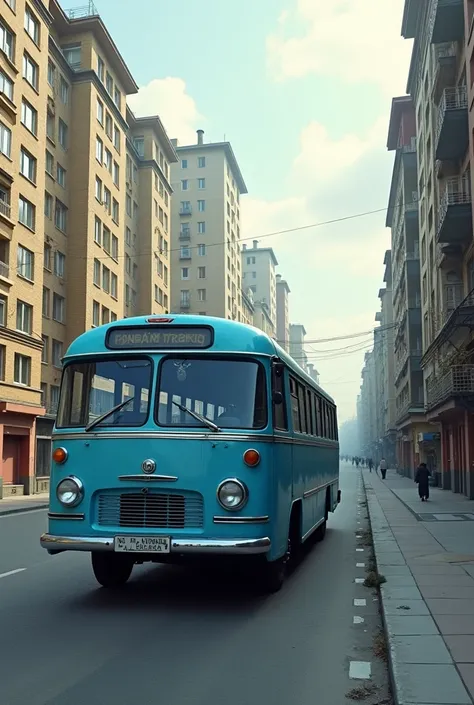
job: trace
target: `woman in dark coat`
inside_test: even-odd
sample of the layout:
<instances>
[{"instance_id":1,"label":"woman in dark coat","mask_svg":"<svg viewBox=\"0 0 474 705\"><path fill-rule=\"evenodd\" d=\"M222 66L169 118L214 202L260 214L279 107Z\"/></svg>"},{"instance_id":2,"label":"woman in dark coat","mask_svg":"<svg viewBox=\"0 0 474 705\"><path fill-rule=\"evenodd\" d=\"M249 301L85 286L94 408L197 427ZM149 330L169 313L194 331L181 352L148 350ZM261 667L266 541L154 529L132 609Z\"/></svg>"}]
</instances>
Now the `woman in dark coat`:
<instances>
[{"instance_id":1,"label":"woman in dark coat","mask_svg":"<svg viewBox=\"0 0 474 705\"><path fill-rule=\"evenodd\" d=\"M429 499L429 484L430 472L425 462L420 464L417 469L415 477L415 481L418 485L418 490L419 496L423 502L424 501Z\"/></svg>"}]
</instances>

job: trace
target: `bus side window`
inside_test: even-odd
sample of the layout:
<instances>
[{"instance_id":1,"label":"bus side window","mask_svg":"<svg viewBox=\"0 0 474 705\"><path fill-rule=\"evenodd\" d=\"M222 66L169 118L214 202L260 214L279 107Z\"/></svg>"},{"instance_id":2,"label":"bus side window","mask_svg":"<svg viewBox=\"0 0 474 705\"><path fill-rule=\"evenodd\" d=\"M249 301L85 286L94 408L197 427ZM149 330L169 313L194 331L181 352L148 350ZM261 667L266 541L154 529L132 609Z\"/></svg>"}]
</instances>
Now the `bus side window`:
<instances>
[{"instance_id":1,"label":"bus side window","mask_svg":"<svg viewBox=\"0 0 474 705\"><path fill-rule=\"evenodd\" d=\"M306 404L307 412L308 428L308 432L310 435L314 435L314 419L312 406L311 401L312 394L309 388L306 392Z\"/></svg>"},{"instance_id":2,"label":"bus side window","mask_svg":"<svg viewBox=\"0 0 474 705\"><path fill-rule=\"evenodd\" d=\"M335 408L333 410L334 422L335 436L335 440L337 441L339 440L338 433L337 414L337 412Z\"/></svg>"},{"instance_id":3,"label":"bus side window","mask_svg":"<svg viewBox=\"0 0 474 705\"><path fill-rule=\"evenodd\" d=\"M281 430L288 430L287 409L286 405L285 382L285 377L284 370L282 367L278 372L274 370L273 377L273 393L280 393L282 397L281 403L273 403L273 410L274 428Z\"/></svg>"},{"instance_id":4,"label":"bus side window","mask_svg":"<svg viewBox=\"0 0 474 705\"><path fill-rule=\"evenodd\" d=\"M326 436L327 438L331 438L332 434L331 433L331 428L329 410L329 406L327 402L324 403L325 420Z\"/></svg>"},{"instance_id":5,"label":"bus side window","mask_svg":"<svg viewBox=\"0 0 474 705\"><path fill-rule=\"evenodd\" d=\"M293 432L300 432L301 430L300 419L298 405L297 387L296 382L294 378L290 377L290 389L292 413Z\"/></svg>"},{"instance_id":6,"label":"bus side window","mask_svg":"<svg viewBox=\"0 0 474 705\"><path fill-rule=\"evenodd\" d=\"M305 396L305 388L300 384L298 384L298 393L299 407L301 427L301 433L307 433L307 421L306 417Z\"/></svg>"},{"instance_id":7,"label":"bus side window","mask_svg":"<svg viewBox=\"0 0 474 705\"><path fill-rule=\"evenodd\" d=\"M319 436L318 418L317 411L318 408L317 403L317 397L312 391L310 395L311 397L311 405L313 420L313 431L315 436Z\"/></svg>"}]
</instances>

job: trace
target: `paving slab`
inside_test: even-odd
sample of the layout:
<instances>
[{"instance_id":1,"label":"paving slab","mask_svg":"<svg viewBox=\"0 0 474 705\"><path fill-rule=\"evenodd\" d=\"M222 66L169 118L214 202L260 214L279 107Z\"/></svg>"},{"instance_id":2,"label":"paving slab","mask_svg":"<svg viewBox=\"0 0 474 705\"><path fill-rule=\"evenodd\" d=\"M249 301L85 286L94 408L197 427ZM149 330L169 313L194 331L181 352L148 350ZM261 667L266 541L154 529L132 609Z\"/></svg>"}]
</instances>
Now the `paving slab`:
<instances>
[{"instance_id":1,"label":"paving slab","mask_svg":"<svg viewBox=\"0 0 474 705\"><path fill-rule=\"evenodd\" d=\"M392 641L391 648L394 659L399 663L418 664L452 664L452 659L447 647L443 639L440 635L423 636L417 635L415 636L395 636Z\"/></svg>"},{"instance_id":2,"label":"paving slab","mask_svg":"<svg viewBox=\"0 0 474 705\"><path fill-rule=\"evenodd\" d=\"M423 598L437 598L469 600L474 604L474 586L470 587L455 585L419 585L420 592L422 593Z\"/></svg>"},{"instance_id":3,"label":"paving slab","mask_svg":"<svg viewBox=\"0 0 474 705\"><path fill-rule=\"evenodd\" d=\"M472 701L454 665L450 664L419 664L397 663L394 674L398 687L397 700L399 704L412 703L440 705L472 705Z\"/></svg>"},{"instance_id":4,"label":"paving slab","mask_svg":"<svg viewBox=\"0 0 474 705\"><path fill-rule=\"evenodd\" d=\"M414 587L408 587L404 586L400 587L394 586L387 582L388 583L383 584L381 588L382 594L384 598L398 600L421 600L422 596L419 590L416 586Z\"/></svg>"},{"instance_id":5,"label":"paving slab","mask_svg":"<svg viewBox=\"0 0 474 705\"><path fill-rule=\"evenodd\" d=\"M474 615L474 600L470 599L453 599L443 598L445 599L428 598L426 602L430 610L433 615Z\"/></svg>"},{"instance_id":6,"label":"paving slab","mask_svg":"<svg viewBox=\"0 0 474 705\"><path fill-rule=\"evenodd\" d=\"M444 639L454 661L458 663L465 663L467 662L474 663L474 635L446 635Z\"/></svg>"},{"instance_id":7,"label":"paving slab","mask_svg":"<svg viewBox=\"0 0 474 705\"><path fill-rule=\"evenodd\" d=\"M396 636L436 635L438 635L439 631L435 622L431 616L412 616L406 615L394 616L384 613L386 628L390 637L391 635Z\"/></svg>"},{"instance_id":8,"label":"paving slab","mask_svg":"<svg viewBox=\"0 0 474 705\"><path fill-rule=\"evenodd\" d=\"M459 670L466 686L471 692L474 692L474 664L459 664L458 667Z\"/></svg>"},{"instance_id":9,"label":"paving slab","mask_svg":"<svg viewBox=\"0 0 474 705\"><path fill-rule=\"evenodd\" d=\"M474 615L436 615L435 619L440 631L444 635L474 635Z\"/></svg>"},{"instance_id":10,"label":"paving slab","mask_svg":"<svg viewBox=\"0 0 474 705\"><path fill-rule=\"evenodd\" d=\"M386 615L396 615L419 616L430 616L430 611L425 601L421 599L417 600L395 600L393 599L384 601L384 611Z\"/></svg>"}]
</instances>

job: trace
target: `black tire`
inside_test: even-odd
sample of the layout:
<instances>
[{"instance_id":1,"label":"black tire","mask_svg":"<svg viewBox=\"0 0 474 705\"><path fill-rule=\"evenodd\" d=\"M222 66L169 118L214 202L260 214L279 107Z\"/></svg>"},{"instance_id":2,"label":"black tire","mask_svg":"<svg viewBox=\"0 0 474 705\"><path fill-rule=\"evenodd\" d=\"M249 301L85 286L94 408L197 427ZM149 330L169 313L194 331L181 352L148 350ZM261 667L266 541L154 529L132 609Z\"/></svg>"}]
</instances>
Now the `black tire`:
<instances>
[{"instance_id":1,"label":"black tire","mask_svg":"<svg viewBox=\"0 0 474 705\"><path fill-rule=\"evenodd\" d=\"M316 530L314 533L315 535L315 542L319 542L323 541L326 535L327 527L327 522L329 513L330 503L330 496L328 493L326 496L326 503L324 520Z\"/></svg>"},{"instance_id":2,"label":"black tire","mask_svg":"<svg viewBox=\"0 0 474 705\"><path fill-rule=\"evenodd\" d=\"M117 588L126 584L132 572L134 564L128 556L118 555L114 553L92 552L92 566L95 578L100 585L106 588Z\"/></svg>"},{"instance_id":3,"label":"black tire","mask_svg":"<svg viewBox=\"0 0 474 705\"><path fill-rule=\"evenodd\" d=\"M287 557L285 556L273 562L267 561L260 566L259 587L264 594L273 594L279 591L282 587L285 581L287 573Z\"/></svg>"}]
</instances>

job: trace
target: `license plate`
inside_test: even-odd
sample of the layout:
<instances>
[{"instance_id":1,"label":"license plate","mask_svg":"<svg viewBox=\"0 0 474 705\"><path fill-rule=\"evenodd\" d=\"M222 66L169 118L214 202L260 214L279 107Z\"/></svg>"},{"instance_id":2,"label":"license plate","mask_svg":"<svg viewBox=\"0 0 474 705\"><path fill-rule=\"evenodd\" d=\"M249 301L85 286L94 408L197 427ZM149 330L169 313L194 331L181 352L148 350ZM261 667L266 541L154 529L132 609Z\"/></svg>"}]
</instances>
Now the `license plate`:
<instances>
[{"instance_id":1,"label":"license plate","mask_svg":"<svg viewBox=\"0 0 474 705\"><path fill-rule=\"evenodd\" d=\"M131 536L116 536L115 539L114 548L115 552L153 553L170 553L170 537Z\"/></svg>"}]
</instances>

